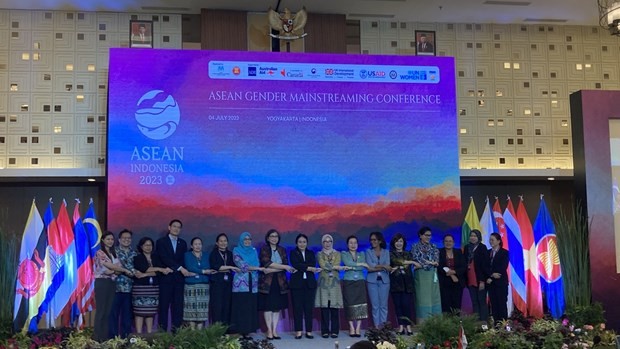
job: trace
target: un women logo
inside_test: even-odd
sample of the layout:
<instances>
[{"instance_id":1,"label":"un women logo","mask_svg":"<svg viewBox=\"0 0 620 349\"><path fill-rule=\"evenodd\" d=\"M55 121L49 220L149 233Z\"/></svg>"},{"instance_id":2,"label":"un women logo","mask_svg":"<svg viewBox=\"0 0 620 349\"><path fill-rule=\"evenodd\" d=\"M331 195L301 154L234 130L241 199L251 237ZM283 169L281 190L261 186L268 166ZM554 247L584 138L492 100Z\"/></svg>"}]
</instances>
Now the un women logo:
<instances>
[{"instance_id":1,"label":"un women logo","mask_svg":"<svg viewBox=\"0 0 620 349\"><path fill-rule=\"evenodd\" d=\"M172 95L168 94L161 90L153 90L144 94L137 103L135 114L138 129L147 137L154 140L162 140L167 138L175 132L180 120L180 112L178 104Z\"/></svg>"}]
</instances>

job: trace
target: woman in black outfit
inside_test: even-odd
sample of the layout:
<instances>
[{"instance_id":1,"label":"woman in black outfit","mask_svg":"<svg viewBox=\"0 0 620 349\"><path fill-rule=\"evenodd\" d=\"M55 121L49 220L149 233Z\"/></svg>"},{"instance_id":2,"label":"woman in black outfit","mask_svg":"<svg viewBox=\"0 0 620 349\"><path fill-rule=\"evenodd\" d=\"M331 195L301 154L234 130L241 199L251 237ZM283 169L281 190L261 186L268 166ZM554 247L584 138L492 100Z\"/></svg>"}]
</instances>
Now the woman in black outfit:
<instances>
[{"instance_id":1,"label":"woman in black outfit","mask_svg":"<svg viewBox=\"0 0 620 349\"><path fill-rule=\"evenodd\" d=\"M289 285L291 291L293 308L295 335L295 339L301 339L302 335L302 318L305 320L306 338L313 338L312 331L312 315L317 284L314 273L318 272L320 269L316 267L316 258L314 252L307 249L308 240L307 236L303 234L299 234L296 238L296 248L290 252L289 259L291 265L297 272L291 274Z\"/></svg>"},{"instance_id":2,"label":"woman in black outfit","mask_svg":"<svg viewBox=\"0 0 620 349\"><path fill-rule=\"evenodd\" d=\"M210 268L218 272L210 276L210 287L211 323L219 322L225 325L230 325L233 272L237 272L240 270L235 266L232 252L228 248L228 239L226 234L222 233L216 237L216 244L209 257Z\"/></svg>"},{"instance_id":3,"label":"woman in black outfit","mask_svg":"<svg viewBox=\"0 0 620 349\"><path fill-rule=\"evenodd\" d=\"M390 292L394 306L399 327L398 331L401 335L405 335L405 327L407 335L412 335L412 324L416 316L412 314L412 302L415 297L414 292L414 281L412 267L414 264L413 257L410 251L406 251L406 237L402 234L397 232L393 237L390 243L390 265L393 269L389 276L390 278Z\"/></svg>"},{"instance_id":4,"label":"woman in black outfit","mask_svg":"<svg viewBox=\"0 0 620 349\"><path fill-rule=\"evenodd\" d=\"M508 288L509 283L508 281L507 270L509 262L509 252L503 248L503 244L499 233L492 233L489 240L491 247L489 251L490 265L490 272L487 281L486 280L493 318L496 323L506 319L508 316L507 306Z\"/></svg>"},{"instance_id":5,"label":"woman in black outfit","mask_svg":"<svg viewBox=\"0 0 620 349\"><path fill-rule=\"evenodd\" d=\"M466 246L465 251L467 255L467 283L472 303L473 311L479 315L479 321L488 321L488 307L486 301L487 294L486 283L489 273L490 268L487 247L482 242L481 232L477 229L471 230L469 244Z\"/></svg>"},{"instance_id":6,"label":"woman in black outfit","mask_svg":"<svg viewBox=\"0 0 620 349\"><path fill-rule=\"evenodd\" d=\"M445 234L443 241L444 247L439 249L439 265L437 270L440 288L442 309L443 314L461 310L462 297L463 289L466 283L466 275L467 265L465 257L460 249L454 248L454 237L450 234Z\"/></svg>"}]
</instances>

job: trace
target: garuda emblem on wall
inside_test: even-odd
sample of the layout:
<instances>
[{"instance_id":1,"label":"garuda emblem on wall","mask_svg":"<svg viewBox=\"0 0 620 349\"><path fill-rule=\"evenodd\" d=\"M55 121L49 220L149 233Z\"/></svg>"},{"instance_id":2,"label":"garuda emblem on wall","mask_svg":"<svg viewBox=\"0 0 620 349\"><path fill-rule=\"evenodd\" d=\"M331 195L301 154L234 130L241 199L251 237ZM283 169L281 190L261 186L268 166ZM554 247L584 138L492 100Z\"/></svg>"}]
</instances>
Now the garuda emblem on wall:
<instances>
[{"instance_id":1,"label":"garuda emblem on wall","mask_svg":"<svg viewBox=\"0 0 620 349\"><path fill-rule=\"evenodd\" d=\"M269 34L272 37L285 40L294 40L302 38L308 34L304 32L304 28L307 21L307 13L304 7L294 15L291 12L288 8L285 8L284 13L281 14L275 11L271 8L269 8L268 13L269 23L271 28L279 31L279 35Z\"/></svg>"}]
</instances>

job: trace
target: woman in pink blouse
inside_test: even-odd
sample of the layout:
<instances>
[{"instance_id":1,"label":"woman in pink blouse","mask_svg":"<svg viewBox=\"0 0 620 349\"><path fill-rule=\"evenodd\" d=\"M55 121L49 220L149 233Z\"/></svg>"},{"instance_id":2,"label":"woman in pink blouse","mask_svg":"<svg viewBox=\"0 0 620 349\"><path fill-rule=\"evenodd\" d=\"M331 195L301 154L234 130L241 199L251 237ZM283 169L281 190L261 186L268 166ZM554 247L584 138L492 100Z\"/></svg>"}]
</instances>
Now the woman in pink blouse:
<instances>
[{"instance_id":1,"label":"woman in pink blouse","mask_svg":"<svg viewBox=\"0 0 620 349\"><path fill-rule=\"evenodd\" d=\"M106 231L101 238L100 244L101 248L96 254L94 263L95 285L95 296L96 310L93 339L101 342L110 338L108 333L110 313L115 294L116 286L115 282L116 276L122 273L130 277L134 276L131 270L123 268L115 253L114 246L115 238L112 232Z\"/></svg>"}]
</instances>

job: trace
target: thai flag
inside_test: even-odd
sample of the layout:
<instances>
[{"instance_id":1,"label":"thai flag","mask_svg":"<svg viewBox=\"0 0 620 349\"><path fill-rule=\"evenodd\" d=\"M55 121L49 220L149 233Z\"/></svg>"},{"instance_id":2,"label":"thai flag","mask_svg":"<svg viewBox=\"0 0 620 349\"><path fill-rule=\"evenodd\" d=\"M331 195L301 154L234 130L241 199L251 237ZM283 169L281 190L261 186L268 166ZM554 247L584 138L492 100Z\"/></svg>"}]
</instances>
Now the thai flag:
<instances>
[{"instance_id":1,"label":"thai flag","mask_svg":"<svg viewBox=\"0 0 620 349\"><path fill-rule=\"evenodd\" d=\"M509 257L510 261L510 273L511 277L510 282L512 293L514 306L525 315L527 315L527 295L523 246L520 227L516 219L516 215L510 198L508 197L507 207L504 212L503 218L505 223L510 249Z\"/></svg>"},{"instance_id":2,"label":"thai flag","mask_svg":"<svg viewBox=\"0 0 620 349\"><path fill-rule=\"evenodd\" d=\"M75 240L77 263L77 286L74 293L75 302L73 303L72 312L72 321L77 317L78 323L77 322L78 327L82 327L83 323L83 314L85 311L83 308L83 301L89 288L93 278L93 267L90 255L90 247L88 237L80 216L79 207L80 202L77 198L73 214L73 227Z\"/></svg>"},{"instance_id":3,"label":"thai flag","mask_svg":"<svg viewBox=\"0 0 620 349\"><path fill-rule=\"evenodd\" d=\"M536 244L536 248L541 287L543 292L545 293L547 305L553 317L558 318L563 315L565 308L565 304L562 274L554 224L548 211L544 200L541 194L540 207L533 227Z\"/></svg>"}]
</instances>

